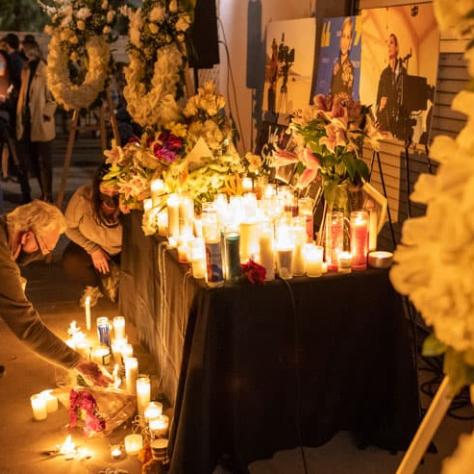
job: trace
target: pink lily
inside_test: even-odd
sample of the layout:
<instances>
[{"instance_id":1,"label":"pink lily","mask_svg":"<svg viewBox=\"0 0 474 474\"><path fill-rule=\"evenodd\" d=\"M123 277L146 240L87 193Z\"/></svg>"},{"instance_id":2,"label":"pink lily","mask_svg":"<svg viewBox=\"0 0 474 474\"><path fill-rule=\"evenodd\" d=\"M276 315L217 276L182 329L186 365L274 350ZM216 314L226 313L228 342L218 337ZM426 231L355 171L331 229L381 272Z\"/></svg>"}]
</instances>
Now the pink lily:
<instances>
[{"instance_id":1,"label":"pink lily","mask_svg":"<svg viewBox=\"0 0 474 474\"><path fill-rule=\"evenodd\" d=\"M326 145L326 146L330 152L334 153L336 146L345 146L346 142L345 131L341 123L334 123L340 121L336 118L333 122L325 127L327 136L320 139L320 145Z\"/></svg>"},{"instance_id":2,"label":"pink lily","mask_svg":"<svg viewBox=\"0 0 474 474\"><path fill-rule=\"evenodd\" d=\"M298 186L302 189L306 188L309 184L315 180L321 167L320 161L313 153L311 149L307 147L303 151L300 155L300 159L301 163L305 166L305 170L301 175L298 182Z\"/></svg>"},{"instance_id":3,"label":"pink lily","mask_svg":"<svg viewBox=\"0 0 474 474\"><path fill-rule=\"evenodd\" d=\"M278 168L284 166L297 163L299 161L296 153L281 149L278 149L273 152L274 162L274 166Z\"/></svg>"}]
</instances>

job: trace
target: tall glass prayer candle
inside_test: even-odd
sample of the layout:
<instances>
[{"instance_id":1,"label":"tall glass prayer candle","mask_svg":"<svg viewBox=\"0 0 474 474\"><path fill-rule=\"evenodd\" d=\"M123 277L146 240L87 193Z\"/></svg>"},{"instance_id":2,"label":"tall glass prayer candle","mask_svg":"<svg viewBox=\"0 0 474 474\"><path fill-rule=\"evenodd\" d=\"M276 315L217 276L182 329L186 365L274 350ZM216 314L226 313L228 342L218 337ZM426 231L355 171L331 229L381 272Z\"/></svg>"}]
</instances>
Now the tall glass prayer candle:
<instances>
[{"instance_id":1,"label":"tall glass prayer candle","mask_svg":"<svg viewBox=\"0 0 474 474\"><path fill-rule=\"evenodd\" d=\"M293 275L298 276L303 276L305 271L304 266L304 260L303 249L307 239L306 226L306 222L304 218L294 218L292 225L292 240L294 245L293 262Z\"/></svg>"},{"instance_id":2,"label":"tall glass prayer candle","mask_svg":"<svg viewBox=\"0 0 474 474\"><path fill-rule=\"evenodd\" d=\"M41 421L47 419L47 401L42 394L35 394L30 397L31 405L33 413L33 418L37 421Z\"/></svg>"},{"instance_id":3,"label":"tall glass prayer candle","mask_svg":"<svg viewBox=\"0 0 474 474\"><path fill-rule=\"evenodd\" d=\"M153 206L158 206L165 193L165 184L163 180L159 179L154 179L151 183L151 193Z\"/></svg>"},{"instance_id":4,"label":"tall glass prayer candle","mask_svg":"<svg viewBox=\"0 0 474 474\"><path fill-rule=\"evenodd\" d=\"M177 240L179 236L180 228L179 213L180 199L179 195L173 193L169 195L167 202L168 220L168 236L172 237Z\"/></svg>"},{"instance_id":5,"label":"tall glass prayer candle","mask_svg":"<svg viewBox=\"0 0 474 474\"><path fill-rule=\"evenodd\" d=\"M313 243L307 243L304 247L303 254L304 252L305 268L305 272L307 276L311 278L320 277L322 274L322 269L324 249L322 246L317 246Z\"/></svg>"},{"instance_id":6,"label":"tall glass prayer candle","mask_svg":"<svg viewBox=\"0 0 474 474\"><path fill-rule=\"evenodd\" d=\"M298 209L299 215L305 219L307 236L307 242L312 242L314 237L314 223L313 208L314 204L313 199L309 198L302 198L298 200Z\"/></svg>"},{"instance_id":7,"label":"tall glass prayer candle","mask_svg":"<svg viewBox=\"0 0 474 474\"><path fill-rule=\"evenodd\" d=\"M146 213L151 211L153 207L153 202L151 198L149 199L145 199L143 202L143 206L145 214Z\"/></svg>"},{"instance_id":8,"label":"tall glass prayer candle","mask_svg":"<svg viewBox=\"0 0 474 474\"><path fill-rule=\"evenodd\" d=\"M194 229L194 234L196 238L202 239L203 237L203 228L202 219L199 217L195 217L193 225Z\"/></svg>"},{"instance_id":9,"label":"tall glass prayer candle","mask_svg":"<svg viewBox=\"0 0 474 474\"><path fill-rule=\"evenodd\" d=\"M339 252L343 251L344 247L344 214L340 211L328 211L326 218L325 229L326 227L326 243L325 247L326 255L326 261L328 266L328 270L333 271L337 271L338 267L338 263L337 259Z\"/></svg>"},{"instance_id":10,"label":"tall glass prayer candle","mask_svg":"<svg viewBox=\"0 0 474 474\"><path fill-rule=\"evenodd\" d=\"M121 352L123 360L124 360L133 356L133 348L132 344L126 343L122 345Z\"/></svg>"},{"instance_id":11,"label":"tall glass prayer candle","mask_svg":"<svg viewBox=\"0 0 474 474\"><path fill-rule=\"evenodd\" d=\"M85 305L84 303L85 312L86 330L89 331L91 330L91 297L86 295L85 300Z\"/></svg>"},{"instance_id":12,"label":"tall glass prayer candle","mask_svg":"<svg viewBox=\"0 0 474 474\"><path fill-rule=\"evenodd\" d=\"M206 282L210 287L222 286L224 282L221 242L221 237L217 223L208 222L204 226L203 230L204 234L206 255L206 265L207 269L206 274Z\"/></svg>"},{"instance_id":13,"label":"tall glass prayer candle","mask_svg":"<svg viewBox=\"0 0 474 474\"><path fill-rule=\"evenodd\" d=\"M352 269L356 271L361 271L367 269L367 259L369 244L369 217L367 211L353 211L351 214L350 224L351 240L351 245Z\"/></svg>"},{"instance_id":14,"label":"tall glass prayer candle","mask_svg":"<svg viewBox=\"0 0 474 474\"><path fill-rule=\"evenodd\" d=\"M180 235L188 233L192 233L193 229L194 211L194 203L193 199L189 196L180 196L179 205L179 219Z\"/></svg>"},{"instance_id":15,"label":"tall glass prayer candle","mask_svg":"<svg viewBox=\"0 0 474 474\"><path fill-rule=\"evenodd\" d=\"M252 222L256 219L258 206L256 195L253 193L246 193L242 198L242 220L246 222Z\"/></svg>"},{"instance_id":16,"label":"tall glass prayer candle","mask_svg":"<svg viewBox=\"0 0 474 474\"><path fill-rule=\"evenodd\" d=\"M163 210L159 212L157 220L158 220L158 232L160 236L165 237L168 235L168 215L167 210Z\"/></svg>"},{"instance_id":17,"label":"tall glass prayer candle","mask_svg":"<svg viewBox=\"0 0 474 474\"><path fill-rule=\"evenodd\" d=\"M253 190L253 182L252 178L248 177L244 177L243 179L242 177L242 190L243 194L252 192Z\"/></svg>"},{"instance_id":18,"label":"tall glass prayer candle","mask_svg":"<svg viewBox=\"0 0 474 474\"><path fill-rule=\"evenodd\" d=\"M147 375L138 375L136 382L137 408L139 415L144 415L145 409L150 402L151 398L151 386L150 377Z\"/></svg>"},{"instance_id":19,"label":"tall glass prayer candle","mask_svg":"<svg viewBox=\"0 0 474 474\"><path fill-rule=\"evenodd\" d=\"M293 266L294 244L291 237L291 230L290 226L284 223L284 221L277 224L277 234L276 232L277 246L276 252L277 270L281 279L291 279L293 276Z\"/></svg>"},{"instance_id":20,"label":"tall glass prayer candle","mask_svg":"<svg viewBox=\"0 0 474 474\"><path fill-rule=\"evenodd\" d=\"M45 398L47 407L47 412L50 413L57 411L59 407L58 400L58 399L54 394L52 389L48 389L50 390L44 390L39 394Z\"/></svg>"},{"instance_id":21,"label":"tall glass prayer candle","mask_svg":"<svg viewBox=\"0 0 474 474\"><path fill-rule=\"evenodd\" d=\"M266 270L266 274L265 281L270 281L275 279L274 248L274 231L273 227L269 221L265 221L260 225L259 238L259 262Z\"/></svg>"},{"instance_id":22,"label":"tall glass prayer candle","mask_svg":"<svg viewBox=\"0 0 474 474\"><path fill-rule=\"evenodd\" d=\"M240 231L240 257L241 263L246 263L250 258L258 253L259 245L259 223L256 221L249 221L245 222L241 222L239 227Z\"/></svg>"},{"instance_id":23,"label":"tall glass prayer candle","mask_svg":"<svg viewBox=\"0 0 474 474\"><path fill-rule=\"evenodd\" d=\"M195 238L191 244L191 259L192 273L194 278L199 279L204 279L206 275L206 257L205 246L204 241L200 238Z\"/></svg>"},{"instance_id":24,"label":"tall glass prayer candle","mask_svg":"<svg viewBox=\"0 0 474 474\"><path fill-rule=\"evenodd\" d=\"M265 188L268 183L268 177L266 176L259 176L255 179L254 184L254 191L256 195L258 200L262 199L263 195L264 197L264 192Z\"/></svg>"},{"instance_id":25,"label":"tall glass prayer candle","mask_svg":"<svg viewBox=\"0 0 474 474\"><path fill-rule=\"evenodd\" d=\"M97 318L97 325L98 337L99 343L103 345L110 346L111 342L110 333L110 326L108 318L104 316Z\"/></svg>"},{"instance_id":26,"label":"tall glass prayer candle","mask_svg":"<svg viewBox=\"0 0 474 474\"><path fill-rule=\"evenodd\" d=\"M236 280L240 277L241 273L240 258L240 236L238 230L232 228L225 231L224 236L225 253L226 263L226 278L229 280Z\"/></svg>"},{"instance_id":27,"label":"tall glass prayer candle","mask_svg":"<svg viewBox=\"0 0 474 474\"><path fill-rule=\"evenodd\" d=\"M113 322L114 334L115 340L121 340L125 339L125 320L124 316L117 316L113 318Z\"/></svg>"},{"instance_id":28,"label":"tall glass prayer candle","mask_svg":"<svg viewBox=\"0 0 474 474\"><path fill-rule=\"evenodd\" d=\"M133 395L136 395L136 383L138 375L138 361L135 357L131 357L124 360L125 369L126 377L126 387L128 392Z\"/></svg>"},{"instance_id":29,"label":"tall glass prayer candle","mask_svg":"<svg viewBox=\"0 0 474 474\"><path fill-rule=\"evenodd\" d=\"M191 260L191 245L193 238L190 228L185 228L183 233L182 233L178 242L178 259L180 263L189 263Z\"/></svg>"}]
</instances>

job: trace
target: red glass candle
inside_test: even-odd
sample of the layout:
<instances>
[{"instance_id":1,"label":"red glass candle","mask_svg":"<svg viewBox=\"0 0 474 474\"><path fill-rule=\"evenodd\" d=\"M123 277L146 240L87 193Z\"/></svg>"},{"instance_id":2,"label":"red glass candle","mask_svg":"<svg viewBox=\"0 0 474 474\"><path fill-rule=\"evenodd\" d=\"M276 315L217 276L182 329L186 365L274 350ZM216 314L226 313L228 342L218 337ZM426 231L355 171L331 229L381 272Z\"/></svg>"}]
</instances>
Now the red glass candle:
<instances>
[{"instance_id":1,"label":"red glass candle","mask_svg":"<svg viewBox=\"0 0 474 474\"><path fill-rule=\"evenodd\" d=\"M367 211L353 211L351 214L351 218L350 222L351 226L351 245L352 269L355 271L361 271L367 269L367 259L369 244L369 217Z\"/></svg>"},{"instance_id":2,"label":"red glass candle","mask_svg":"<svg viewBox=\"0 0 474 474\"><path fill-rule=\"evenodd\" d=\"M344 216L343 212L337 211L328 212L326 219L326 240L325 251L327 265L329 271L337 271L338 267L338 255L340 251L343 251L344 247Z\"/></svg>"}]
</instances>

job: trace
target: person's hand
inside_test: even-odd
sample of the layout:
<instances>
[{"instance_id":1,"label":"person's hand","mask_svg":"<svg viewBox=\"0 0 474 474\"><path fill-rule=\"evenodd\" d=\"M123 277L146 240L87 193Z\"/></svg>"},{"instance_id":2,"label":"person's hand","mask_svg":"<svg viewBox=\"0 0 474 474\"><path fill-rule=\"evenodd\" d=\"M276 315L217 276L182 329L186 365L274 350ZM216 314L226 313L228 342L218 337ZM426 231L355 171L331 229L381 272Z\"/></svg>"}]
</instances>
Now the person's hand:
<instances>
[{"instance_id":1,"label":"person's hand","mask_svg":"<svg viewBox=\"0 0 474 474\"><path fill-rule=\"evenodd\" d=\"M75 368L87 379L88 379L97 386L106 387L114 381L111 378L102 373L99 367L96 363L82 359Z\"/></svg>"},{"instance_id":2,"label":"person's hand","mask_svg":"<svg viewBox=\"0 0 474 474\"><path fill-rule=\"evenodd\" d=\"M101 249L99 249L91 253L91 256L94 267L100 272L104 274L109 273L110 269L108 261L110 258L108 254Z\"/></svg>"},{"instance_id":3,"label":"person's hand","mask_svg":"<svg viewBox=\"0 0 474 474\"><path fill-rule=\"evenodd\" d=\"M51 117L47 116L48 115L43 115L43 119L46 123L47 122L51 121Z\"/></svg>"}]
</instances>

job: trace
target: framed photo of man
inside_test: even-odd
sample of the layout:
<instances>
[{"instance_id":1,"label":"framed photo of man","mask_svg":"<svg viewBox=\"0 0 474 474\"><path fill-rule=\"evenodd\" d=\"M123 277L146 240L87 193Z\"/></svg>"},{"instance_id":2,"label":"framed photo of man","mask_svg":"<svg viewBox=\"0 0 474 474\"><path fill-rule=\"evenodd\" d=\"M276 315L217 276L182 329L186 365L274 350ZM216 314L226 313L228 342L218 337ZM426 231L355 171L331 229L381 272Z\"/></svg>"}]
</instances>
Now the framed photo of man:
<instances>
[{"instance_id":1,"label":"framed photo of man","mask_svg":"<svg viewBox=\"0 0 474 474\"><path fill-rule=\"evenodd\" d=\"M407 144L428 144L429 134L433 109L438 66L439 48L439 33L431 2L425 4L361 10L362 32L360 100L363 104L370 105L382 130L388 133L389 137Z\"/></svg>"}]
</instances>

